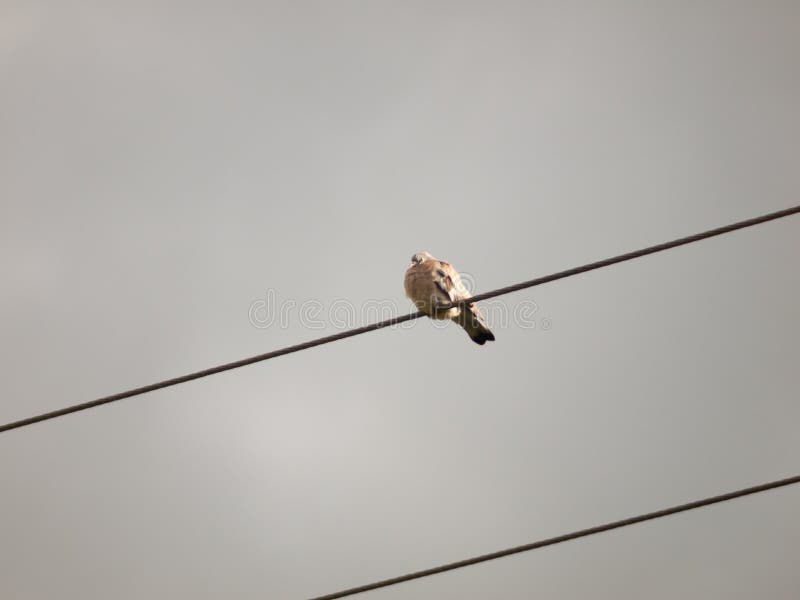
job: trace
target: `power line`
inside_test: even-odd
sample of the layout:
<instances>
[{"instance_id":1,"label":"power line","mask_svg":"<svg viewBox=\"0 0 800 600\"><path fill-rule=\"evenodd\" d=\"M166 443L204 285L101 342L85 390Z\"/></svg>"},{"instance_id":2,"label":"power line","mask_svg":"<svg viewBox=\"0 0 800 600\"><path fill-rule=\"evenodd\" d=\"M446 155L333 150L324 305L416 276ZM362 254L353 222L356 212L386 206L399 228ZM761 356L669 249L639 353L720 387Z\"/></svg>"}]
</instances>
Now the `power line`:
<instances>
[{"instance_id":1,"label":"power line","mask_svg":"<svg viewBox=\"0 0 800 600\"><path fill-rule=\"evenodd\" d=\"M546 539L486 554L380 581L313 598L310 600L333 600L437 574L516 554L576 539L683 512L749 495L754 494L800 482L800 475L723 494L620 520Z\"/></svg>"},{"instance_id":2,"label":"power line","mask_svg":"<svg viewBox=\"0 0 800 600\"><path fill-rule=\"evenodd\" d=\"M423 313L418 312L388 319L375 323L328 336L191 373L45 413L5 424L0 426L0 432L6 431L143 394L292 353L395 325L422 317ZM795 214L800 212L800 204L793 207L735 223L624 254L516 284L478 295L454 305L462 305L495 297L579 274L709 238Z\"/></svg>"},{"instance_id":3,"label":"power line","mask_svg":"<svg viewBox=\"0 0 800 600\"><path fill-rule=\"evenodd\" d=\"M800 204L796 206L731 224L649 247L584 265L502 288L474 296L469 300L458 304L464 304L483 300L543 284L641 257L699 241L795 214L800 213Z\"/></svg>"}]
</instances>

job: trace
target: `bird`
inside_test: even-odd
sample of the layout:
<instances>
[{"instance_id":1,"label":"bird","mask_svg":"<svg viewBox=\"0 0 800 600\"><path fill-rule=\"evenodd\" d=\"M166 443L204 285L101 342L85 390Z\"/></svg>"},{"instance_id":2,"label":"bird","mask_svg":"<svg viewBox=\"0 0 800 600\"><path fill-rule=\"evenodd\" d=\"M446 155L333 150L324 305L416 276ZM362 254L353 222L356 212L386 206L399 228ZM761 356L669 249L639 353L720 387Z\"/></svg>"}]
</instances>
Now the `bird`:
<instances>
[{"instance_id":1,"label":"bird","mask_svg":"<svg viewBox=\"0 0 800 600\"><path fill-rule=\"evenodd\" d=\"M488 341L494 341L495 337L488 327L476 304L471 303L460 306L451 306L453 304L472 297L463 284L457 271L450 263L434 258L427 250L412 255L410 267L405 272L404 285L406 294L419 310L432 319L443 320L451 320L461 326L476 344L483 345Z\"/></svg>"}]
</instances>

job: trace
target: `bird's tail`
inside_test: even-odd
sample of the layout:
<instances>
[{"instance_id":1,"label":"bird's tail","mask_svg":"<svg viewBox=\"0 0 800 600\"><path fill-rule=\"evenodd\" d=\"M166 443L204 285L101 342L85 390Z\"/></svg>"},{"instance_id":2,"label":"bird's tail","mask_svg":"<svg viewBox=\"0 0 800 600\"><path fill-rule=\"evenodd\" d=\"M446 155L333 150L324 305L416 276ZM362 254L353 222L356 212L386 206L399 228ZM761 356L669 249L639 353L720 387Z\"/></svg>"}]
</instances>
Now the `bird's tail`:
<instances>
[{"instance_id":1,"label":"bird's tail","mask_svg":"<svg viewBox=\"0 0 800 600\"><path fill-rule=\"evenodd\" d=\"M494 341L495 337L486 324L474 303L466 306L454 320L461 326L462 326L472 340L479 345L483 345L488 341Z\"/></svg>"}]
</instances>

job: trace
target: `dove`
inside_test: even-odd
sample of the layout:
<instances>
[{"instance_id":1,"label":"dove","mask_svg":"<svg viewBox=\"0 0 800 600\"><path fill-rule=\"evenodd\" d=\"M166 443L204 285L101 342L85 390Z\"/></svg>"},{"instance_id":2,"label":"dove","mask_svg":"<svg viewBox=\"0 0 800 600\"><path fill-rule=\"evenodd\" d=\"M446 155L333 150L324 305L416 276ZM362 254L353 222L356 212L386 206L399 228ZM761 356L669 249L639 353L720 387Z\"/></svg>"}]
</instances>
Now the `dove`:
<instances>
[{"instance_id":1,"label":"dove","mask_svg":"<svg viewBox=\"0 0 800 600\"><path fill-rule=\"evenodd\" d=\"M475 343L483 345L488 341L494 341L495 337L486 324L478 308L473 302L462 306L446 308L452 304L471 297L462 282L458 272L451 264L437 259L427 252L423 251L412 255L411 264L405 272L404 286L406 294L422 313L433 319L442 320L452 320L463 328Z\"/></svg>"}]
</instances>

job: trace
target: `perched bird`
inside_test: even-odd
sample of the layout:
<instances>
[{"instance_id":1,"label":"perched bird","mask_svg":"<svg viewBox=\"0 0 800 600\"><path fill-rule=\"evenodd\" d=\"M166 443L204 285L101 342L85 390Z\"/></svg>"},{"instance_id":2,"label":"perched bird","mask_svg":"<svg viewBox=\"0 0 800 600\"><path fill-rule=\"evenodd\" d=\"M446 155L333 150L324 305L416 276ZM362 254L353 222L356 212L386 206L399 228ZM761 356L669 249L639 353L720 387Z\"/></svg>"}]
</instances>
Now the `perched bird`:
<instances>
[{"instance_id":1,"label":"perched bird","mask_svg":"<svg viewBox=\"0 0 800 600\"><path fill-rule=\"evenodd\" d=\"M464 286L458 273L448 262L438 260L425 251L413 255L410 266L406 269L404 284L406 294L415 304L419 310L431 318L440 320L449 319L463 327L472 340L479 345L496 339L487 326L477 306L473 303L455 307L442 308L471 297Z\"/></svg>"}]
</instances>

